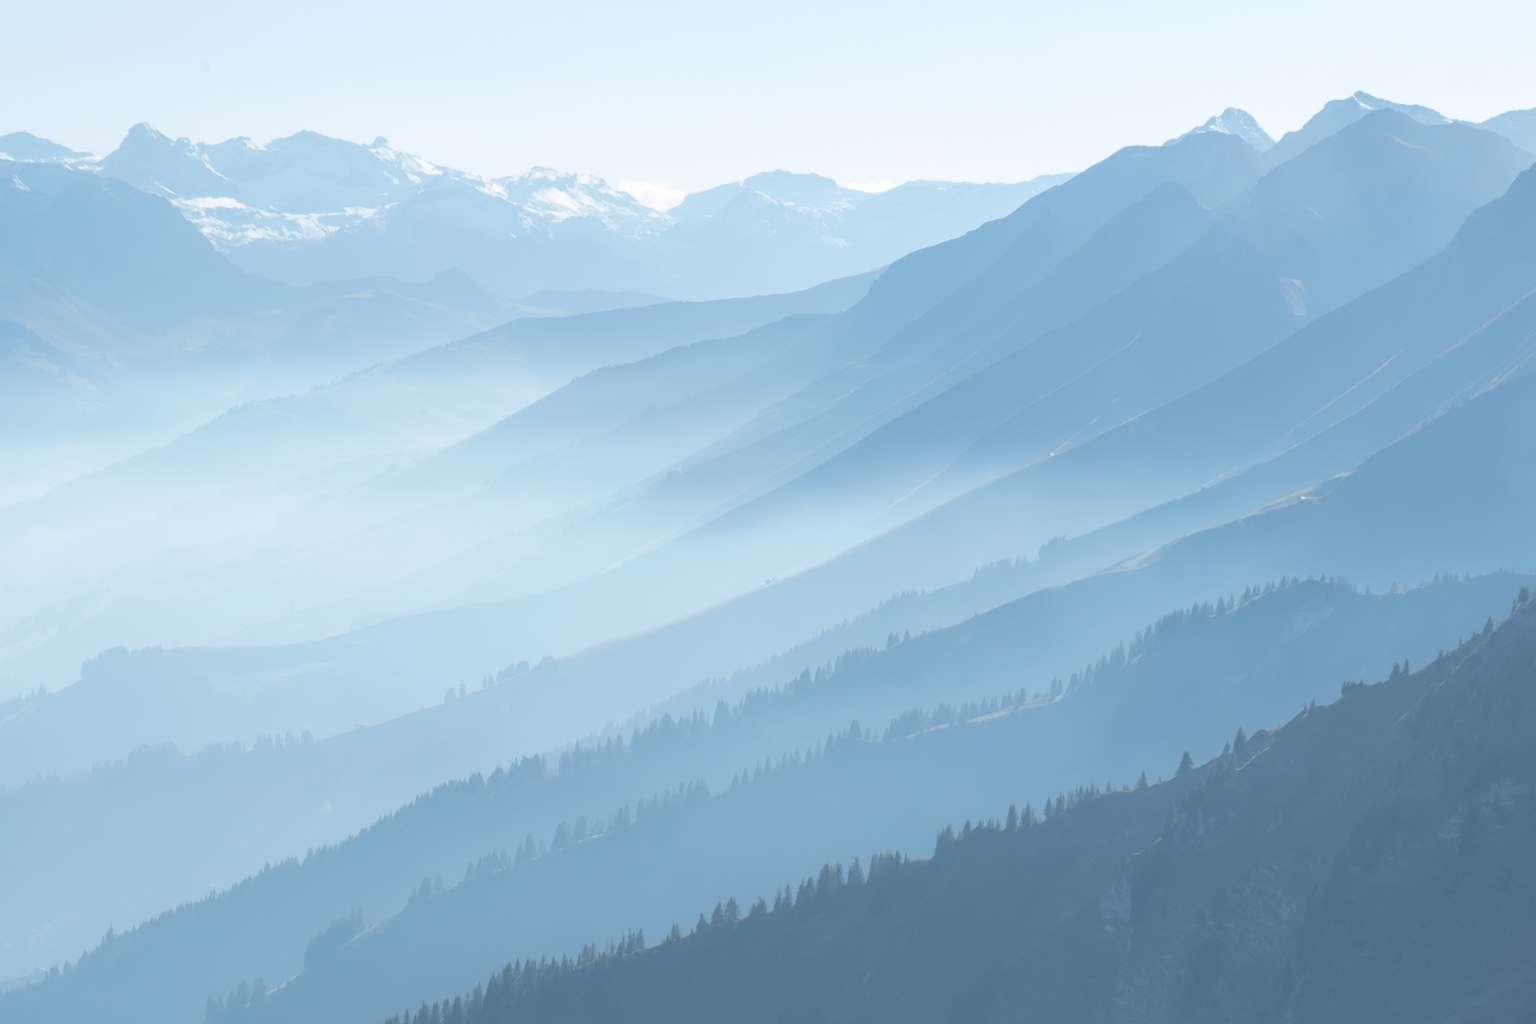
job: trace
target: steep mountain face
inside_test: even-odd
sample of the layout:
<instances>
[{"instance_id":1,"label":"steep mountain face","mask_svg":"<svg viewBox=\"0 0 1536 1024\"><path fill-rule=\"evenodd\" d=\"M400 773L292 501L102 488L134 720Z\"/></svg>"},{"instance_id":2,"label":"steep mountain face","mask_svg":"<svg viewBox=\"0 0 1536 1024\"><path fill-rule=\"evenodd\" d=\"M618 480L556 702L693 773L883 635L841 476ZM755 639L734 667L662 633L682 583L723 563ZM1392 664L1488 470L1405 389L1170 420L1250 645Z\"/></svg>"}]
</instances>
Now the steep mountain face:
<instances>
[{"instance_id":1,"label":"steep mountain face","mask_svg":"<svg viewBox=\"0 0 1536 1024\"><path fill-rule=\"evenodd\" d=\"M371 1006L424 998L467 984L501 959L557 950L588 936L636 925L663 931L676 915L732 893L745 900L830 859L844 860L873 848L923 853L942 823L1029 800L1037 804L1083 778L1134 778L1139 771L1169 770L1186 748L1206 757L1235 726L1274 724L1311 700L1331 699L1342 680L1382 676L1400 653L1425 661L1507 608L1523 580L1506 577L1443 584L1402 595L1369 598L1335 584L1298 583L1169 616L1074 679L1065 696L1053 702L1032 658L1015 659L1000 619L990 639L964 647L911 641L881 653L849 658L824 677L753 697L707 724L697 720L644 731L626 748L612 745L563 758L558 777L534 762L439 790L336 849L263 873L245 884L117 937L114 954L90 961L35 1002L11 1004L72 1022L92 1001L177 1020L200 1009L204 997L259 974L273 981L299 970L304 941L355 906L380 924L331 965L313 965L274 999L274 1020L369 1020L346 996L361 971L377 979ZM705 801L696 796L661 814L515 868L471 877L436 902L414 903L393 919L422 875L454 874L491 851L511 849L584 811L614 808L700 777L722 784L741 769L821 741L831 731L841 735L823 756L771 772ZM370 747L353 739L326 755L327 744L295 744L251 755L244 769L233 755L211 753L180 766L147 755L90 783L119 791L134 775L155 779L170 770L233 781L243 772L291 771L294 780L335 777L318 762L350 763ZM85 796L79 784L26 789L10 800L11 812L74 818L60 803ZM469 720L484 721L496 687L443 709L456 721L439 723L443 750L464 739ZM809 845L761 844L766 834L788 830L791 819ZM255 807L286 805L278 791L253 789L240 802ZM855 742L843 735L851 718L877 726ZM1034 685L971 705L1023 680ZM38 880L72 871L36 868ZM636 871L660 872L637 888Z\"/></svg>"},{"instance_id":2,"label":"steep mountain face","mask_svg":"<svg viewBox=\"0 0 1536 1024\"><path fill-rule=\"evenodd\" d=\"M31 318L33 310L19 304L34 296L45 318L50 313L62 318L68 311L42 305L55 293L73 297L136 329L178 326L216 311L248 312L276 297L278 289L238 272L164 201L147 196L124 184L56 164L24 163L9 166L8 187L0 190L0 211L8 241L0 266L7 295L7 311L14 319ZM132 358L133 352L112 353L116 359Z\"/></svg>"},{"instance_id":3,"label":"steep mountain face","mask_svg":"<svg viewBox=\"0 0 1536 1024\"><path fill-rule=\"evenodd\" d=\"M1395 111L1421 124L1433 126L1449 124L1450 120L1435 110L1419 105L1405 104L1383 99L1362 91L1358 91L1350 96L1329 102L1300 128L1285 135L1266 152L1266 160L1269 166L1276 166L1292 159L1302 152L1374 112L1385 110Z\"/></svg>"},{"instance_id":4,"label":"steep mountain face","mask_svg":"<svg viewBox=\"0 0 1536 1024\"><path fill-rule=\"evenodd\" d=\"M1192 130L1191 134L1211 132L1234 135L1259 153L1264 153L1275 145L1275 141L1262 127L1254 116L1241 109L1229 107Z\"/></svg>"},{"instance_id":5,"label":"steep mountain face","mask_svg":"<svg viewBox=\"0 0 1536 1024\"><path fill-rule=\"evenodd\" d=\"M1536 153L1536 108L1531 109L1511 111L1496 116L1482 123L1481 127L1499 133L1524 150Z\"/></svg>"},{"instance_id":6,"label":"steep mountain face","mask_svg":"<svg viewBox=\"0 0 1536 1024\"><path fill-rule=\"evenodd\" d=\"M0 259L0 311L83 363L172 383L182 375L211 374L220 394L240 394L235 380L312 381L317 369L351 368L505 319L506 306L451 274L420 286L381 280L296 289L245 273L232 266L166 201L84 168L58 163L10 164L8 187L0 189L0 217L9 243Z\"/></svg>"},{"instance_id":7,"label":"steep mountain face","mask_svg":"<svg viewBox=\"0 0 1536 1024\"><path fill-rule=\"evenodd\" d=\"M1273 734L1256 736L1204 766L1149 789L1087 798L1037 824L986 825L940 845L932 860L822 878L738 922L731 912L678 941L585 963L508 971L454 1009L477 1020L588 1021L619 1013L636 1020L1013 1020L1021 1002L1050 1019L1113 1021L1352 1021L1385 1015L1397 1021L1519 1020L1536 991L1530 959L1532 884L1523 867L1536 847L1530 804L1536 765L1525 737L1536 724L1536 611L1527 602L1506 625L1413 674L1349 691L1334 706L1309 709Z\"/></svg>"}]
</instances>

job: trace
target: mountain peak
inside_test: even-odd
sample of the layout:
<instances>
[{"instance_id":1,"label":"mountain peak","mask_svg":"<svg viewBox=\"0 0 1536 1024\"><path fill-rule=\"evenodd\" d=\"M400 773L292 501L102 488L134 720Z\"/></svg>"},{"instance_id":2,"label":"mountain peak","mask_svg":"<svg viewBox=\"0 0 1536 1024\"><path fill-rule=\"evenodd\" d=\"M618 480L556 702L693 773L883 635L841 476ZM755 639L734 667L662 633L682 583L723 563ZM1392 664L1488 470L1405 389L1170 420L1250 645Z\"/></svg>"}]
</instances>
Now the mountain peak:
<instances>
[{"instance_id":1,"label":"mountain peak","mask_svg":"<svg viewBox=\"0 0 1536 1024\"><path fill-rule=\"evenodd\" d=\"M1386 109L1399 111L1424 124L1450 124L1450 119L1431 108L1420 105L1400 103L1382 98L1358 89L1347 100L1337 101L1346 104L1352 101L1365 111L1370 112Z\"/></svg>"},{"instance_id":2,"label":"mountain peak","mask_svg":"<svg viewBox=\"0 0 1536 1024\"><path fill-rule=\"evenodd\" d=\"M1229 107L1184 135L1211 133L1229 134L1241 140L1258 152L1265 152L1274 145L1274 140L1251 114L1239 108Z\"/></svg>"},{"instance_id":3,"label":"mountain peak","mask_svg":"<svg viewBox=\"0 0 1536 1024\"><path fill-rule=\"evenodd\" d=\"M1284 135L1265 156L1270 166L1277 166L1369 114L1384 110L1393 110L1425 125L1442 125L1450 123L1450 119L1428 107L1391 101L1363 91L1355 91L1350 96L1329 101L1301 127Z\"/></svg>"},{"instance_id":4,"label":"mountain peak","mask_svg":"<svg viewBox=\"0 0 1536 1024\"><path fill-rule=\"evenodd\" d=\"M171 142L170 138L145 121L134 123L128 130L123 143L134 142L142 143L146 142L163 143Z\"/></svg>"}]
</instances>

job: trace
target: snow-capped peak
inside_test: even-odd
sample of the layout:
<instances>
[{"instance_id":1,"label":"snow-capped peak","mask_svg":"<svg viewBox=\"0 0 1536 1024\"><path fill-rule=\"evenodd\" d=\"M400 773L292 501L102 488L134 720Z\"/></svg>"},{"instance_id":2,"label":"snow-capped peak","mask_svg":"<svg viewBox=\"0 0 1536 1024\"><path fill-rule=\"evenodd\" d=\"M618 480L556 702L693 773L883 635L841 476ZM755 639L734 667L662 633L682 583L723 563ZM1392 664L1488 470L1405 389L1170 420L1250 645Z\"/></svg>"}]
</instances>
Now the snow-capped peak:
<instances>
[{"instance_id":1,"label":"snow-capped peak","mask_svg":"<svg viewBox=\"0 0 1536 1024\"><path fill-rule=\"evenodd\" d=\"M1219 114L1211 117L1194 132L1218 132L1235 136L1260 153L1274 146L1274 140L1251 114L1239 108L1228 107Z\"/></svg>"},{"instance_id":2,"label":"snow-capped peak","mask_svg":"<svg viewBox=\"0 0 1536 1024\"><path fill-rule=\"evenodd\" d=\"M1196 135L1216 133L1234 136L1258 152L1263 152L1274 146L1274 140L1251 114L1238 108L1228 107L1220 113L1211 117L1201 125L1169 142Z\"/></svg>"},{"instance_id":3,"label":"snow-capped peak","mask_svg":"<svg viewBox=\"0 0 1536 1024\"><path fill-rule=\"evenodd\" d=\"M1372 112L1385 109L1397 110L1424 124L1448 124L1451 120L1437 111L1421 105L1399 103L1381 98L1363 91L1356 91L1350 98L1364 110Z\"/></svg>"}]
</instances>

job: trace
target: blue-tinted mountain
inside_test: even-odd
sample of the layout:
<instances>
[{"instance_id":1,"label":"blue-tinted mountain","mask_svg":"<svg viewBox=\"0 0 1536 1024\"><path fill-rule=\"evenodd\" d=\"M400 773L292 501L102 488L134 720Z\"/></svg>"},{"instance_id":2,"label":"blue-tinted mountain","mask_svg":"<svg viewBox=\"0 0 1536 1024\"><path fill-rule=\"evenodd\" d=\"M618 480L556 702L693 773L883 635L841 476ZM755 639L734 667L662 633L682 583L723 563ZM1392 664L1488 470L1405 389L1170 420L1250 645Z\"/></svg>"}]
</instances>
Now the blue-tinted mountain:
<instances>
[{"instance_id":1,"label":"blue-tinted mountain","mask_svg":"<svg viewBox=\"0 0 1536 1024\"><path fill-rule=\"evenodd\" d=\"M1245 1020L1497 1022L1522 1019L1536 993L1529 957L1532 887L1521 869L1536 847L1525 799L1536 779L1526 735L1536 722L1528 669L1536 650L1536 618L1528 601L1505 626L1437 660L1421 672L1350 690L1333 706L1308 709L1274 732L1249 737L1209 763L1156 786L1068 799L1042 825L1000 818L942 836L931 859L912 863L882 859L854 874L838 865L748 912L738 903L663 944L629 941L617 955L507 969L431 1009L484 1021L581 1021L619 1014L635 1020L1002 1021L1027 1013L1063 1020L1206 1022ZM395 1022L418 1018L403 1003Z\"/></svg>"},{"instance_id":2,"label":"blue-tinted mountain","mask_svg":"<svg viewBox=\"0 0 1536 1024\"><path fill-rule=\"evenodd\" d=\"M1506 112L1481 123L1481 127L1491 130L1503 135L1516 145L1529 152L1536 153L1536 108Z\"/></svg>"},{"instance_id":3,"label":"blue-tinted mountain","mask_svg":"<svg viewBox=\"0 0 1536 1024\"><path fill-rule=\"evenodd\" d=\"M885 272L867 299L821 335L821 374L725 436L698 436L698 449L639 498L590 525L580 550L590 556L585 572L611 563L700 519L701 513L742 501L824 446L848 443L848 431L868 428L964 362L978 363L1050 326L1069 321L1174 254L1208 225L1207 213L1187 189L1217 201L1252 180L1253 152L1233 139L1194 137L1166 147L1132 147L1027 204L1014 215L954 242L915 254ZM512 538L477 549L465 558L508 566L504 579L561 582L579 578L583 564L564 561L565 577L547 577L545 568L517 564L528 550L549 550L539 538ZM525 453L516 444L477 444L483 453L481 479L488 479L498 463L510 477ZM674 402L663 382L634 389L631 403L664 409ZM790 349L777 355L802 373L809 364ZM441 587L463 572L446 566ZM977 277L947 296L969 274ZM631 449L627 432L615 441Z\"/></svg>"},{"instance_id":4,"label":"blue-tinted mountain","mask_svg":"<svg viewBox=\"0 0 1536 1024\"><path fill-rule=\"evenodd\" d=\"M1235 727L1277 723L1311 700L1332 698L1342 681L1383 676L1399 652L1426 660L1507 608L1521 580L1489 578L1390 597L1365 597L1335 584L1299 583L1171 615L1075 678L1065 697L1053 703L1027 657L1015 662L1006 619L994 616L965 649L940 635L845 660L833 671L775 694L757 694L731 712L645 732L628 748L607 747L563 760L558 777L536 762L438 790L336 849L267 872L210 901L190 905L117 939L138 968L127 977L107 957L62 980L38 1005L66 1021L83 1000L109 1000L175 1019L199 1008L207 985L221 992L242 976L282 977L300 968L303 941L354 906L382 924L330 970L313 968L283 996L286 1019L306 1020L344 995L359 970L383 979L376 998L418 998L466 977L460 957L488 965L526 951L555 951L627 920L662 931L675 911L731 893L746 899L829 859L846 860L871 847L921 854L942 824L1015 801L1039 803L1078 780L1170 771L1185 748L1207 757ZM695 797L570 850L554 849L545 860L469 878L439 906L413 905L391 920L422 875L453 874L495 849L511 850L583 810L616 807L706 774L717 780L845 729L851 717L877 723L872 732L828 746L825 755L800 764L798 758L708 801ZM317 775L323 745L300 744L245 756L256 762L243 770L232 754L206 754L203 770L222 780L291 763L297 779ZM17 794L42 812L81 790L79 783ZM761 847L762 836L791 829L814 838L809 849ZM643 861L663 873L620 897L607 879L633 878ZM151 778L176 767L145 756L134 773ZM609 895L589 901L570 898L571 886L595 886ZM1038 679L1038 689L997 691L1022 678ZM256 789L243 802L286 801ZM504 916L506 901L522 902L524 914ZM399 961L404 942L417 952L409 965Z\"/></svg>"},{"instance_id":5,"label":"blue-tinted mountain","mask_svg":"<svg viewBox=\"0 0 1536 1024\"><path fill-rule=\"evenodd\" d=\"M828 554L860 538L854 524L862 510L883 510L907 498L900 514L909 516L924 508L912 495L972 443L1008 450L989 467L992 473L1027 465L1136 417L1246 361L1313 318L1408 269L1444 246L1470 211L1501 194L1530 161L1502 139L1462 126L1423 127L1400 115L1384 113L1367 118L1270 174L1192 247L1082 318L1022 347L895 420L781 490L710 527L725 536L781 530L798 517L833 508L849 533L820 532ZM947 494L940 490L922 500L935 503L985 479L974 473ZM813 562L819 553L796 540L800 558Z\"/></svg>"},{"instance_id":6,"label":"blue-tinted mountain","mask_svg":"<svg viewBox=\"0 0 1536 1024\"><path fill-rule=\"evenodd\" d=\"M631 672L640 704L665 694L652 687L667 685L660 678L642 683L640 678L655 670L674 682L680 677L688 682L765 658L799 641L831 621L862 610L913 584L924 587L947 582L977 565L1033 546L1055 534L1042 532L1039 540L990 541L992 526L968 526L947 542L953 549L942 572L931 569L933 548L925 543L916 559L911 546L899 557L873 562L877 548L833 563L801 582L778 585L738 606L747 619L704 642L688 642L674 650L657 637L669 654L642 657ZM509 607L489 606L436 615L366 631L367 641L333 647L343 660L309 655L310 648L296 648L290 653L327 674L378 654L386 658L376 669L349 672L360 678L382 669L391 675L416 671L407 650L454 650L463 660L459 678L474 679L501 663L581 645L602 636L585 625L602 621L602 606L594 606L587 589L518 604L527 610L511 614ZM867 323L886 322L880 309L911 301L910 288L894 293L886 285L890 271L868 298L847 315ZM954 246L959 263L974 259L986 247L1003 251L992 236L1011 225L1004 223ZM847 579L834 590L823 590L811 601L788 597L822 577ZM1192 136L1190 144L1208 145L1229 144L1251 154L1249 148L1225 135ZM1107 172L1083 174L1057 192L1105 181L1114 181ZM909 274L938 260L938 251L914 257ZM569 599L589 608L585 617L570 616L562 606ZM776 605L772 614L746 613L746 608ZM700 621L712 621L738 613L734 607ZM518 629L506 631L490 623L518 621ZM737 651L725 665L716 660L728 648ZM545 651L529 650L529 638L537 636ZM797 603L794 609L779 605L780 595ZM690 627L661 635L684 637ZM740 632L744 629L759 633L750 640ZM1005 523L1006 519L989 518L988 523ZM1167 150L1150 150L1148 159ZM893 551L905 541L892 540ZM627 601L616 591L615 600Z\"/></svg>"},{"instance_id":7,"label":"blue-tinted mountain","mask_svg":"<svg viewBox=\"0 0 1536 1024\"><path fill-rule=\"evenodd\" d=\"M175 440L3 513L15 565L37 566L36 593L58 588L79 544L57 547L69 524L95 538L98 554L79 569L75 592L95 595L86 615L72 602L25 619L6 636L7 674L51 687L77 677L79 664L108 647L165 640L166 607L156 595L216 585L205 569L191 579L152 573L115 579L113 574L157 550L192 551L196 541L177 517L195 510L209 523L233 522L262 509L246 541L237 529L208 534L211 558L224 562L245 603L214 602L177 614L178 632L187 643L271 619L292 605L296 587L320 604L329 595L364 594L407 571L409 564L378 564L372 553L388 541L367 533L359 519L377 511L371 504L342 506L328 519L309 500L373 475L383 466L459 437L609 361L631 361L712 336L727 338L785 317L826 315L854 303L869 287L868 278L828 283L804 293L702 303L674 303L561 318L527 318L351 377L306 394L243 404ZM245 691L241 671L210 690L173 670L145 691L103 690L64 697L57 709L67 742L55 746L35 768L48 771L120 755L141 743L174 739L189 745L292 729L284 701L309 691L323 717L298 726L323 733L410 710L441 695L441 680L399 688L378 678L355 677L355 699L340 703L294 676L298 688L227 703L228 695ZM262 548L263 530L298 515L309 545L284 558ZM354 548L359 550L358 571L330 580L314 580L315 561ZM311 636L347 627L354 621L343 608L334 618L312 615L296 627ZM133 704L96 716L87 710L112 692ZM259 556L233 559L241 544L256 544ZM109 502L115 511L109 523L97 521L98 509ZM116 733L125 743L93 746Z\"/></svg>"},{"instance_id":8,"label":"blue-tinted mountain","mask_svg":"<svg viewBox=\"0 0 1536 1024\"><path fill-rule=\"evenodd\" d=\"M1213 116L1196 128L1191 133L1208 133L1212 132L1234 135L1258 152L1265 152L1274 146L1275 140L1267 133L1253 116L1246 111L1236 108L1230 107L1218 114Z\"/></svg>"},{"instance_id":9,"label":"blue-tinted mountain","mask_svg":"<svg viewBox=\"0 0 1536 1024\"><path fill-rule=\"evenodd\" d=\"M421 280L455 267L507 298L544 290L650 291L699 299L798 290L834 278L867 272L911 251L957 235L1004 214L1068 176L1056 174L1017 184L913 182L876 194L849 189L817 175L772 171L690 196L670 212L657 212L596 177L537 168L516 177L486 178L439 166L393 149L383 137L366 146L305 131L260 145L240 137L212 145L171 138L142 123L130 130L116 150L99 161L102 172L169 199L229 257L244 269L293 283L376 276Z\"/></svg>"},{"instance_id":10,"label":"blue-tinted mountain","mask_svg":"<svg viewBox=\"0 0 1536 1024\"><path fill-rule=\"evenodd\" d=\"M1307 149L1372 113L1381 110L1394 110L1422 124L1429 125L1443 125L1451 122L1449 118L1425 106L1400 103L1380 98L1358 90L1351 96L1330 101L1300 128L1285 134L1266 153L1266 160L1272 166L1288 161Z\"/></svg>"},{"instance_id":11,"label":"blue-tinted mountain","mask_svg":"<svg viewBox=\"0 0 1536 1024\"><path fill-rule=\"evenodd\" d=\"M1032 261L1048 267L1062 247L1052 242L1054 224L1070 224L1072 237L1086 237L1095 225L1166 180L1173 180L1214 201L1240 190L1252 179L1254 155L1248 147L1229 137L1201 136L1170 147L1129 148L1089 174L1069 182L1058 198L1052 190L1047 206L1027 205L1021 214L904 261L881 277L894 277L894 284L877 289L847 317L852 352L882 339L917 314L942 301L964 280L996 264L994 274L999 282L1007 279L1007 266L1027 267ZM632 349L591 349L589 367L601 359L622 359ZM473 342L456 351L478 351L481 346ZM506 659L499 658L484 667L493 667ZM998 261L1011 252L1007 262Z\"/></svg>"},{"instance_id":12,"label":"blue-tinted mountain","mask_svg":"<svg viewBox=\"0 0 1536 1024\"><path fill-rule=\"evenodd\" d=\"M68 162L88 159L89 155L27 132L13 132L0 135L0 159L21 162Z\"/></svg>"},{"instance_id":13,"label":"blue-tinted mountain","mask_svg":"<svg viewBox=\"0 0 1536 1024\"><path fill-rule=\"evenodd\" d=\"M1043 399L1032 422L1034 447L1013 457L1029 462L1047 454L1054 439L1081 441L1197 385L1278 339L1297 325L1295 275L1304 267L1322 309L1374 283L1360 268L1382 275L1435 251L1472 207L1497 195L1525 163L1523 156L1494 136L1457 126L1425 128L1386 112L1322 146L1293 168L1282 168L1226 224L1178 259L1073 325L1030 345L832 460L797 485L721 520L696 540L689 537L621 570L616 579L640 580L648 566L667 565L667 593L675 593L681 572L697 551L699 563L718 567L722 550L733 551L728 564L743 571L739 585L826 557L860 538L848 508L880 508L922 484L989 424L1003 425L1028 395ZM951 562L951 579L976 565L1029 550L1060 530L1020 543L1010 513L996 501L953 533L947 524L924 535L947 537L929 545L910 544L882 564L900 573L943 552L967 552ZM1340 232L1329 246L1313 246L1319 237L1293 234L1297 208L1328 209L1330 200ZM1397 136L1419 131L1462 158L1460 165L1397 144ZM1396 202L1384 201L1363 225L1355 197L1362 191L1377 193L1390 181L1398 190ZM1352 186L1342 186L1337 167L1369 165L1362 152L1382 157L1377 174L1362 172ZM877 578L886 570L867 557L859 562L860 583ZM1394 211L1415 207L1426 217L1411 228ZM1346 237L1359 247L1360 261L1343 258ZM911 582L889 579L883 597ZM1078 514L1076 507L1062 506L1063 525ZM1093 180L1087 171L1059 193ZM818 513L840 513L811 528ZM930 587L944 578L928 577L916 585ZM1131 336L1139 339L1127 352L1118 351ZM1252 298L1258 291L1271 297L1266 305ZM1216 309L1226 310L1233 320L1224 323ZM845 605L827 618L849 614Z\"/></svg>"}]
</instances>

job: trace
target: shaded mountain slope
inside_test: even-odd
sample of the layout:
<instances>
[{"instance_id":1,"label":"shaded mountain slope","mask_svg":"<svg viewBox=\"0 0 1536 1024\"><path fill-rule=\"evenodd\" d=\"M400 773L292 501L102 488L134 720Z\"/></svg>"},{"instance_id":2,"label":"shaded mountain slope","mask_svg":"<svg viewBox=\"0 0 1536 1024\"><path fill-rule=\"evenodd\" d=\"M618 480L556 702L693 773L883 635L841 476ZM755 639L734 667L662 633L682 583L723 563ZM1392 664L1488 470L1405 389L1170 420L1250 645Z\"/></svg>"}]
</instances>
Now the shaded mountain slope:
<instances>
[{"instance_id":1,"label":"shaded mountain slope","mask_svg":"<svg viewBox=\"0 0 1536 1024\"><path fill-rule=\"evenodd\" d=\"M1463 126L1426 127L1392 111L1368 116L1270 173L1192 248L1081 319L1022 348L887 425L785 488L730 515L659 557L686 559L688 543L746 545L765 560L744 569L759 576L819 561L882 526L925 509L915 497L880 515L949 464L968 445L985 436L995 472L1018 468L1089 439L1201 385L1263 351L1307 321L1404 272L1443 247L1471 211L1502 194L1531 158L1496 136ZM812 546L797 525L832 512L841 529L818 529ZM936 491L925 498L929 506L960 491Z\"/></svg>"},{"instance_id":2,"label":"shaded mountain slope","mask_svg":"<svg viewBox=\"0 0 1536 1024\"><path fill-rule=\"evenodd\" d=\"M1506 112L1481 123L1481 127L1503 135L1525 150L1536 153L1536 109L1526 109Z\"/></svg>"},{"instance_id":3,"label":"shaded mountain slope","mask_svg":"<svg viewBox=\"0 0 1536 1024\"><path fill-rule=\"evenodd\" d=\"M709 800L693 797L538 861L474 877L435 901L417 904L355 943L333 969L314 968L283 993L273 1012L286 1020L353 1019L343 997L361 971L376 979L379 997L417 998L463 975L462 950L486 965L524 952L555 951L632 919L655 931L699 903L732 893L745 898L830 859L844 860L872 847L922 852L941 823L1018 801L1040 801L1081 778L1132 777L1143 768L1169 770L1184 748L1210 754L1237 723L1259 725L1279 720L1312 699L1327 699L1344 679L1383 674L1400 649L1425 659L1506 607L1519 581L1491 578L1388 597L1364 597L1333 584L1301 583L1254 595L1240 604L1171 615L1087 672L1055 704L1019 689L999 702L968 707L960 703L1039 676L1000 633L989 648L933 677L913 654L917 639L776 696L761 695L708 727L661 730L627 752L575 759L553 778L532 762L483 782L446 787L335 850L273 870L212 900L191 905L116 940L117 956L85 961L78 972L37 993L55 1020L70 1020L79 1000L109 1000L150 1013L199 1008L208 984L220 991L245 972L275 978L296 970L304 938L356 905L371 919L394 913L421 875L458 870L487 851L516 847L528 831L552 828L550 812L603 811L605 796L632 799L641 778L662 782L708 764L716 774L797 748L819 726L862 712L878 724L887 710L950 701L946 707L902 716L884 733L832 742L822 757L783 766ZM805 849L766 839L786 834L790 822L812 841ZM144 985L161 992L154 1000L133 993Z\"/></svg>"},{"instance_id":4,"label":"shaded mountain slope","mask_svg":"<svg viewBox=\"0 0 1536 1024\"><path fill-rule=\"evenodd\" d=\"M1129 616L1120 631L1157 614L1167 603L1211 599L1256 579L1333 573L1375 586L1427 578L1435 572L1530 567L1536 555L1517 520L1528 490L1536 485L1529 419L1534 377L1527 375L1499 384L1364 461L1358 471L1277 509L1202 533L1164 549L1135 571L1112 573L1025 598L1019 607L1055 608L1051 621L1071 621L1079 611L1092 624L1096 607ZM859 549L828 567L759 591L692 619L571 657L528 679L520 695L525 725L546 737L578 735L603 723L581 709L601 695L607 721L641 710L693 682L770 656L826 626L831 598L871 606L885 589L880 547ZM291 682L364 678L377 682L396 673L429 672L440 681L453 655L494 635L506 664L526 652L526 636L556 640L568 620L549 598L408 619L314 645L246 651L195 650L125 656L117 663L139 709L163 708L168 679L187 681L180 701L213 699L207 715L222 702L197 681L213 671L227 685L242 678L269 695L278 692L260 681L282 665ZM103 713L116 727L125 710L106 712L110 691L87 688L50 707L68 721ZM1419 478L1458 482L1419 495L1414 491ZM483 675L489 664L473 673L466 663L457 668L461 678ZM512 608L522 635L505 632ZM1114 632L1095 638L1096 647L1112 641ZM1023 585L1041 585L1033 570Z\"/></svg>"},{"instance_id":5,"label":"shaded mountain slope","mask_svg":"<svg viewBox=\"0 0 1536 1024\"><path fill-rule=\"evenodd\" d=\"M29 600L24 634L7 638L5 671L20 689L67 680L81 661L106 647L155 641L177 643L235 639L254 626L278 619L289 638L320 635L355 625L357 606L303 618L304 606L322 611L341 597L409 573L409 562L379 564L372 547L349 561L367 524L433 498L396 488L351 492L352 485L375 476L393 461L457 439L608 360L644 356L706 337L727 337L796 313L832 312L852 304L869 287L867 278L829 283L803 294L656 306L571 317L527 319L297 395L247 403L166 444L57 489L39 501L1 513L16 553L16 579L31 586L12 593L13 601ZM189 594L223 587L236 587L248 601L176 605ZM84 590L93 594L84 620L66 606ZM171 510L195 515L201 529L189 532ZM263 540L286 535L288 551ZM180 625L170 634L163 629L168 614ZM419 600L394 612L431 606ZM188 554L204 543L190 569ZM315 497L329 494L338 499L315 504Z\"/></svg>"},{"instance_id":6,"label":"shaded mountain slope","mask_svg":"<svg viewBox=\"0 0 1536 1024\"><path fill-rule=\"evenodd\" d=\"M1526 736L1535 723L1536 612L1527 603L1509 623L1412 675L1349 691L1336 705L1315 709L1180 778L1147 790L1088 799L1033 827L982 828L940 848L930 862L887 867L856 885L821 882L784 909L597 964L504 976L475 1020L596 1020L613 1012L638 1020L1013 1020L1022 1008L1056 1019L1107 1021L1353 1021L1386 1015L1395 1020L1491 1022L1520 1019L1536 991L1530 956L1532 886L1522 867L1536 847L1530 804L1536 770Z\"/></svg>"}]
</instances>

